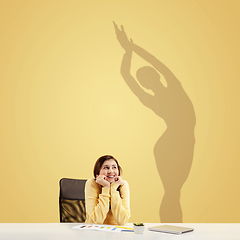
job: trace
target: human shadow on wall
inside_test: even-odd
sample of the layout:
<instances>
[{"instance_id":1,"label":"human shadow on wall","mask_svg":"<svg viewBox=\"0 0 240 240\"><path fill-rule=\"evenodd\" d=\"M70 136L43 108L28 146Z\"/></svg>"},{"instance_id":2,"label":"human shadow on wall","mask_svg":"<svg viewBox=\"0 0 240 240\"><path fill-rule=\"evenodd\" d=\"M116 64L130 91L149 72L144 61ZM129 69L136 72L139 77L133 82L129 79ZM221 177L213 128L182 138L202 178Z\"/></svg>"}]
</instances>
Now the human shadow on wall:
<instances>
[{"instance_id":1,"label":"human shadow on wall","mask_svg":"<svg viewBox=\"0 0 240 240\"><path fill-rule=\"evenodd\" d=\"M164 120L167 126L166 130L158 140L155 145L153 150L155 158L157 169L163 184L164 190L164 195L160 207L159 215L162 222L182 222L183 215L180 202L181 189L189 174L192 165L195 141L194 131L196 120L193 104L187 95L178 79L174 75L162 62L142 48L135 44L131 39L129 41L122 25L120 30L114 22L117 39L126 52L124 54L121 66L121 74L127 84L131 90L139 99L142 104L150 109L158 116ZM130 73L132 54L134 52L153 66L146 66L139 68L136 73L137 81ZM167 88L160 82L160 73L163 75L167 83ZM153 95L147 93L142 87L149 89L155 94Z\"/></svg>"}]
</instances>

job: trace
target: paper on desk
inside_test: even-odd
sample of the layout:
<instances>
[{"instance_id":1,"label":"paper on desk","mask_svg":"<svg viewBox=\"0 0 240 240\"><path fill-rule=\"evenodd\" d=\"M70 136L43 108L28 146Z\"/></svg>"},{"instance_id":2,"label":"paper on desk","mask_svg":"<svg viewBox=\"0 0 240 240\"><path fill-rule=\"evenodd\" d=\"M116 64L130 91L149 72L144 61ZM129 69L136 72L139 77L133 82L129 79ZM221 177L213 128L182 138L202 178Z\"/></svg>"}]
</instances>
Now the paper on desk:
<instances>
[{"instance_id":1,"label":"paper on desk","mask_svg":"<svg viewBox=\"0 0 240 240\"><path fill-rule=\"evenodd\" d=\"M120 226L104 225L87 224L80 224L82 225L75 226L72 228L83 230L93 230L97 231L114 232L123 232L121 231L133 232L133 228Z\"/></svg>"}]
</instances>

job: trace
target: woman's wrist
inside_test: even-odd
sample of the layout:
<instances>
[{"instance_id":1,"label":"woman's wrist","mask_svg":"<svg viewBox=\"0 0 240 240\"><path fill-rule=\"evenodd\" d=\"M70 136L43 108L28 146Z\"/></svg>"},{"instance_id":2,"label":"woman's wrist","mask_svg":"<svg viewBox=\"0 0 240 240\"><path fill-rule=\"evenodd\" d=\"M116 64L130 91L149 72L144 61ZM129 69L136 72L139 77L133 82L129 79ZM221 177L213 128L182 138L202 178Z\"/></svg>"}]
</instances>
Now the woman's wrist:
<instances>
[{"instance_id":1,"label":"woman's wrist","mask_svg":"<svg viewBox=\"0 0 240 240\"><path fill-rule=\"evenodd\" d=\"M102 187L106 188L110 188L111 184L110 186L110 183L102 185Z\"/></svg>"},{"instance_id":2,"label":"woman's wrist","mask_svg":"<svg viewBox=\"0 0 240 240\"><path fill-rule=\"evenodd\" d=\"M116 182L113 182L111 185L111 189L116 190L117 190L118 187L122 185L118 185L120 184Z\"/></svg>"}]
</instances>

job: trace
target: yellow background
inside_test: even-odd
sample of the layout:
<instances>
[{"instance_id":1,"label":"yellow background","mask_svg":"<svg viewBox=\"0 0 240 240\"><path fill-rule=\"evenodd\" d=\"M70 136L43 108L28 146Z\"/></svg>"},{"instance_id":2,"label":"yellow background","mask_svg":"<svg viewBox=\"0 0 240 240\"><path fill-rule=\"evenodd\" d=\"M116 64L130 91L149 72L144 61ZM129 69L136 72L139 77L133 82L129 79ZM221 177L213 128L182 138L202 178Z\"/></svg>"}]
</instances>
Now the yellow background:
<instances>
[{"instance_id":1,"label":"yellow background","mask_svg":"<svg viewBox=\"0 0 240 240\"><path fill-rule=\"evenodd\" d=\"M134 42L147 50L164 63L179 79L192 102L195 110L197 122L195 130L196 143L192 167L188 178L181 191L181 202L184 222L240 222L240 194L239 190L240 178L240 154L239 150L240 134L239 94L240 84L239 64L240 48L239 41L240 1L202 0L103 1L95 0L86 1L68 0L7 1L0 0L0 193L0 222L58 222L58 182L62 177L81 178L91 178L94 162L100 155L111 154L119 160L124 172L123 178L129 182L131 193L131 221L159 222L159 206L164 193L161 180L156 169L153 153L153 146L166 128L165 123L151 111L142 105L127 86L120 74L121 59L124 52L116 39L112 21L124 26L128 35ZM133 56L133 71L146 63L137 57Z\"/></svg>"}]
</instances>

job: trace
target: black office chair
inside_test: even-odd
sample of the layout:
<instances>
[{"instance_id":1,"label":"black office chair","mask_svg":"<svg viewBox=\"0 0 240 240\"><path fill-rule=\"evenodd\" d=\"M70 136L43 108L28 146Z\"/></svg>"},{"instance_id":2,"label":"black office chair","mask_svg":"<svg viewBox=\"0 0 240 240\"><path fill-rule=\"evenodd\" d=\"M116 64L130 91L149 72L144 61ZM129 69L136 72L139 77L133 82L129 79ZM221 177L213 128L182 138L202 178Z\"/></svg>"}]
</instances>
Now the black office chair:
<instances>
[{"instance_id":1,"label":"black office chair","mask_svg":"<svg viewBox=\"0 0 240 240\"><path fill-rule=\"evenodd\" d=\"M86 218L85 197L85 184L87 180L77 179L62 178L59 182L60 186L59 206L60 216L60 222L85 222Z\"/></svg>"}]
</instances>

